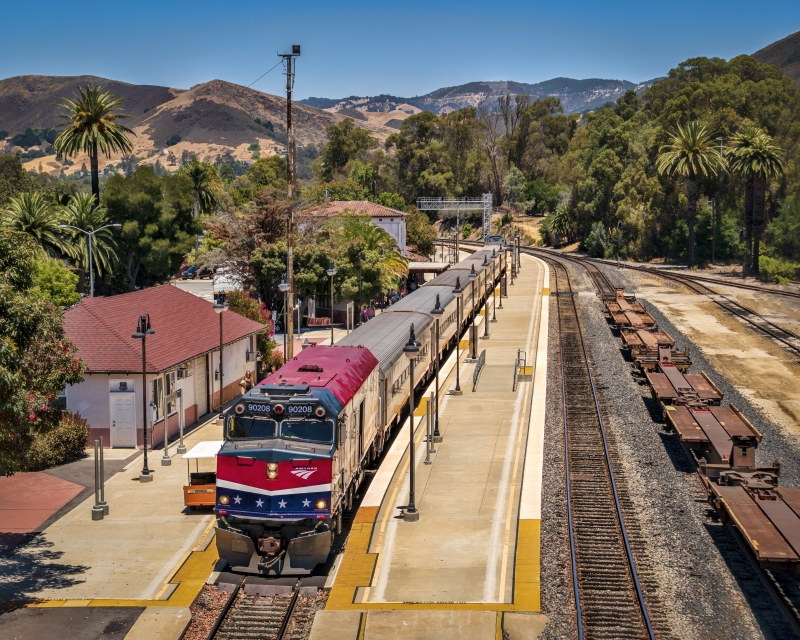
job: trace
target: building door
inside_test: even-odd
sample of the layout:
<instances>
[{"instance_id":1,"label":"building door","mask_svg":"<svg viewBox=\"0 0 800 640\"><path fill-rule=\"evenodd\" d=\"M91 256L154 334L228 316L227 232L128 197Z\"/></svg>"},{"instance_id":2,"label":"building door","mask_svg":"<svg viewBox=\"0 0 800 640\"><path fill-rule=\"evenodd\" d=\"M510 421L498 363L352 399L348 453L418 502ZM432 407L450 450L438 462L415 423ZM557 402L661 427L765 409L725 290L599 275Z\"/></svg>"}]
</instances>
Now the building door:
<instances>
[{"instance_id":1,"label":"building door","mask_svg":"<svg viewBox=\"0 0 800 640\"><path fill-rule=\"evenodd\" d=\"M208 413L208 379L206 363L206 356L201 356L195 360L195 395L197 402L198 420L199 417Z\"/></svg>"},{"instance_id":2,"label":"building door","mask_svg":"<svg viewBox=\"0 0 800 640\"><path fill-rule=\"evenodd\" d=\"M136 447L135 393L131 392L115 392L110 394L110 403L111 429L110 433L111 441L110 445L116 448L127 447Z\"/></svg>"}]
</instances>

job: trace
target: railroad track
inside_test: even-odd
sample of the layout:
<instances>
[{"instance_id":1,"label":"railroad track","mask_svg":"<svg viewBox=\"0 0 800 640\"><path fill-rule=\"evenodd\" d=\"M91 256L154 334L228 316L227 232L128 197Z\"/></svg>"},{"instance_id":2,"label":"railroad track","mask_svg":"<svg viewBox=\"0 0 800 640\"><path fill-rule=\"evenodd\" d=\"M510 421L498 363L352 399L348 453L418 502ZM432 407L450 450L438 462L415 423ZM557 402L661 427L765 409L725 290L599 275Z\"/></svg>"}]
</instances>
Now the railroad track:
<instances>
[{"instance_id":1,"label":"railroad track","mask_svg":"<svg viewBox=\"0 0 800 640\"><path fill-rule=\"evenodd\" d=\"M235 589L208 636L208 640L301 640L305 638L316 611L316 588L304 593L300 580L294 586L270 588L269 584L248 585L246 577Z\"/></svg>"},{"instance_id":2,"label":"railroad track","mask_svg":"<svg viewBox=\"0 0 800 640\"><path fill-rule=\"evenodd\" d=\"M559 357L561 362L567 500L572 568L577 614L578 633L580 638L655 638L624 520L621 503L588 356L582 335L578 312L566 267L556 260L547 260L553 269L560 335Z\"/></svg>"},{"instance_id":3,"label":"railroad track","mask_svg":"<svg viewBox=\"0 0 800 640\"><path fill-rule=\"evenodd\" d=\"M763 293L769 293L796 297L800 295L793 292L777 292L771 289L753 286L714 281L684 274L666 273L648 268L630 265L621 265L625 268L648 273L681 284L697 294L706 296L721 308L732 315L737 317L759 332L777 341L795 355L800 356L800 336L776 324L749 308L708 287L704 282L712 282L721 286L738 286ZM578 264L586 270L592 279L598 292L605 294L613 294L616 289L605 274L598 267L595 261L562 254L555 254L551 251L529 247L525 247L520 250L530 255L548 256Z\"/></svg>"}]
</instances>

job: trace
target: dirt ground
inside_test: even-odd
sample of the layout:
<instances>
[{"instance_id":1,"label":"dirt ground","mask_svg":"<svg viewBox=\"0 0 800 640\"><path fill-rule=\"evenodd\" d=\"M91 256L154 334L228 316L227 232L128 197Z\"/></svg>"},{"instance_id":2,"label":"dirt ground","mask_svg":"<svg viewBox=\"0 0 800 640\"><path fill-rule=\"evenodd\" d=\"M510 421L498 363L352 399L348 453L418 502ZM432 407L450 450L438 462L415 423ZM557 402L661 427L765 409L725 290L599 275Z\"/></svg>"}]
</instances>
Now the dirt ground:
<instances>
[{"instance_id":1,"label":"dirt ground","mask_svg":"<svg viewBox=\"0 0 800 640\"><path fill-rule=\"evenodd\" d=\"M749 400L800 446L800 362L796 356L778 343L758 333L743 322L732 317L705 296L695 294L678 284L666 281L655 276L625 270L626 279L636 282L636 294L657 306L688 339L692 340L715 367ZM800 332L800 300L729 287L712 285L716 291L757 312L772 322L793 332Z\"/></svg>"}]
</instances>

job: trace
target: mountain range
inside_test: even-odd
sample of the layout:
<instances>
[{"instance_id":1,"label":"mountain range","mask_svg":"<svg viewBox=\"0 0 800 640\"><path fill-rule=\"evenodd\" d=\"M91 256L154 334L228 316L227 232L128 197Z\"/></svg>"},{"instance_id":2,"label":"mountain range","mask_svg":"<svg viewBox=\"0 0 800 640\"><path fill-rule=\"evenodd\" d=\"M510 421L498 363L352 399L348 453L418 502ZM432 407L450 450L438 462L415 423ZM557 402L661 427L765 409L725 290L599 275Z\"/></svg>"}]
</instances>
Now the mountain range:
<instances>
[{"instance_id":1,"label":"mountain range","mask_svg":"<svg viewBox=\"0 0 800 640\"><path fill-rule=\"evenodd\" d=\"M781 67L784 73L793 79L797 84L800 90L800 31L799 31L769 45L753 54L755 58L762 62L773 64Z\"/></svg>"},{"instance_id":2,"label":"mountain range","mask_svg":"<svg viewBox=\"0 0 800 640\"><path fill-rule=\"evenodd\" d=\"M372 97L353 96L341 99L318 98L314 97L303 100L304 104L333 112L349 111L414 113L425 110L441 114L467 107L475 107L487 103L493 104L495 98L508 94L529 94L533 98L556 97L560 99L566 113L582 113L602 106L607 102L615 100L629 90L642 91L652 84L655 80L637 84L624 80L554 78L543 82L532 84L509 81L472 82L456 86L442 88L424 95L411 98L383 95Z\"/></svg>"}]
</instances>

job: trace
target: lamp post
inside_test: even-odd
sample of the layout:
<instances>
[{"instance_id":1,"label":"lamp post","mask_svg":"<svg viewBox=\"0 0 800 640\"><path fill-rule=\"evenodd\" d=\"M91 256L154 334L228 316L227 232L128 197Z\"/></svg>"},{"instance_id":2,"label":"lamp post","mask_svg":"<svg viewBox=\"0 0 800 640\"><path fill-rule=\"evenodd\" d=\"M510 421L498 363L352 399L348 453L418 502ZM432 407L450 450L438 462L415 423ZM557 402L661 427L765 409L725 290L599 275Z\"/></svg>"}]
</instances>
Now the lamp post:
<instances>
[{"instance_id":1,"label":"lamp post","mask_svg":"<svg viewBox=\"0 0 800 640\"><path fill-rule=\"evenodd\" d=\"M489 339L488 323L489 325L488 306L488 291L485 290L486 296L484 304L484 334L483 339ZM484 260L482 265L486 274L486 280L488 283L488 268L489 264L486 253L484 256Z\"/></svg>"},{"instance_id":2,"label":"lamp post","mask_svg":"<svg viewBox=\"0 0 800 640\"><path fill-rule=\"evenodd\" d=\"M143 445L144 449L143 468L139 480L141 482L147 482L152 481L153 477L148 467L147 448L147 379L146 352L146 336L155 334L150 325L150 321L149 314L139 316L136 332L131 337L137 339L142 339L142 397L143 419Z\"/></svg>"},{"instance_id":3,"label":"lamp post","mask_svg":"<svg viewBox=\"0 0 800 640\"><path fill-rule=\"evenodd\" d=\"M457 320L456 341L457 351L456 374L456 387L452 395L463 395L460 386L460 340L461 318L461 306L460 301L463 294L463 290L460 285L460 276L457 276L456 285L452 292L457 301Z\"/></svg>"},{"instance_id":4,"label":"lamp post","mask_svg":"<svg viewBox=\"0 0 800 640\"><path fill-rule=\"evenodd\" d=\"M711 262L713 266L715 259L715 252L716 230L716 199L712 198L710 202L712 211L712 251Z\"/></svg>"},{"instance_id":5,"label":"lamp post","mask_svg":"<svg viewBox=\"0 0 800 640\"><path fill-rule=\"evenodd\" d=\"M492 261L492 289L493 307L493 311L492 322L496 322L497 295L496 294L496 272L495 268L497 259L496 249L493 248ZM502 297L501 299L501 306L502 304Z\"/></svg>"},{"instance_id":6,"label":"lamp post","mask_svg":"<svg viewBox=\"0 0 800 640\"><path fill-rule=\"evenodd\" d=\"M362 271L364 260L363 252L358 255L359 269L359 324L361 324L361 320L363 308L363 301L362 278Z\"/></svg>"},{"instance_id":7,"label":"lamp post","mask_svg":"<svg viewBox=\"0 0 800 640\"><path fill-rule=\"evenodd\" d=\"M475 289L474 282L476 278L477 280L478 275L474 268L474 261L471 265L471 269L468 275L469 280L471 285L472 301L473 312L472 319L474 321L474 303Z\"/></svg>"},{"instance_id":8,"label":"lamp post","mask_svg":"<svg viewBox=\"0 0 800 640\"><path fill-rule=\"evenodd\" d=\"M334 329L333 324L334 302L334 277L337 273L333 260L331 260L327 273L331 280L331 294L330 298L331 310L331 345L335 344L334 343Z\"/></svg>"},{"instance_id":9,"label":"lamp post","mask_svg":"<svg viewBox=\"0 0 800 640\"><path fill-rule=\"evenodd\" d=\"M439 384L440 362L440 319L444 311L441 307L439 295L437 293L436 298L435 306L431 313L435 319L435 375L435 411L433 433L433 442L441 442L442 438L439 429Z\"/></svg>"},{"instance_id":10,"label":"lamp post","mask_svg":"<svg viewBox=\"0 0 800 640\"><path fill-rule=\"evenodd\" d=\"M223 361L223 312L230 308L226 300L226 293L220 292L218 296L217 301L213 306L214 311L219 315L220 322L219 325L220 345L219 368L219 391L220 395L219 404L219 419L224 422L224 402L223 398L224 386Z\"/></svg>"},{"instance_id":11,"label":"lamp post","mask_svg":"<svg viewBox=\"0 0 800 640\"><path fill-rule=\"evenodd\" d=\"M115 227L121 227L122 225L118 223L112 223L100 227L90 232L68 224L59 224L59 228L69 228L87 235L88 255L90 278L90 297L94 297L94 286L92 250L92 238L94 234L106 228Z\"/></svg>"},{"instance_id":12,"label":"lamp post","mask_svg":"<svg viewBox=\"0 0 800 640\"><path fill-rule=\"evenodd\" d=\"M284 336L284 362L288 361L288 350L287 339L289 323L287 317L287 293L289 289L289 285L286 280L286 275L284 275L281 282L278 286L278 288L284 295Z\"/></svg>"},{"instance_id":13,"label":"lamp post","mask_svg":"<svg viewBox=\"0 0 800 640\"><path fill-rule=\"evenodd\" d=\"M404 520L410 522L415 522L419 520L419 513L415 505L415 458L414 435L414 413L415 409L414 386L414 371L415 361L419 351L419 347L416 342L413 322L410 327L409 342L403 347L403 353L409 359L410 373L410 388L409 411L410 435L410 480L409 501L404 514Z\"/></svg>"}]
</instances>

